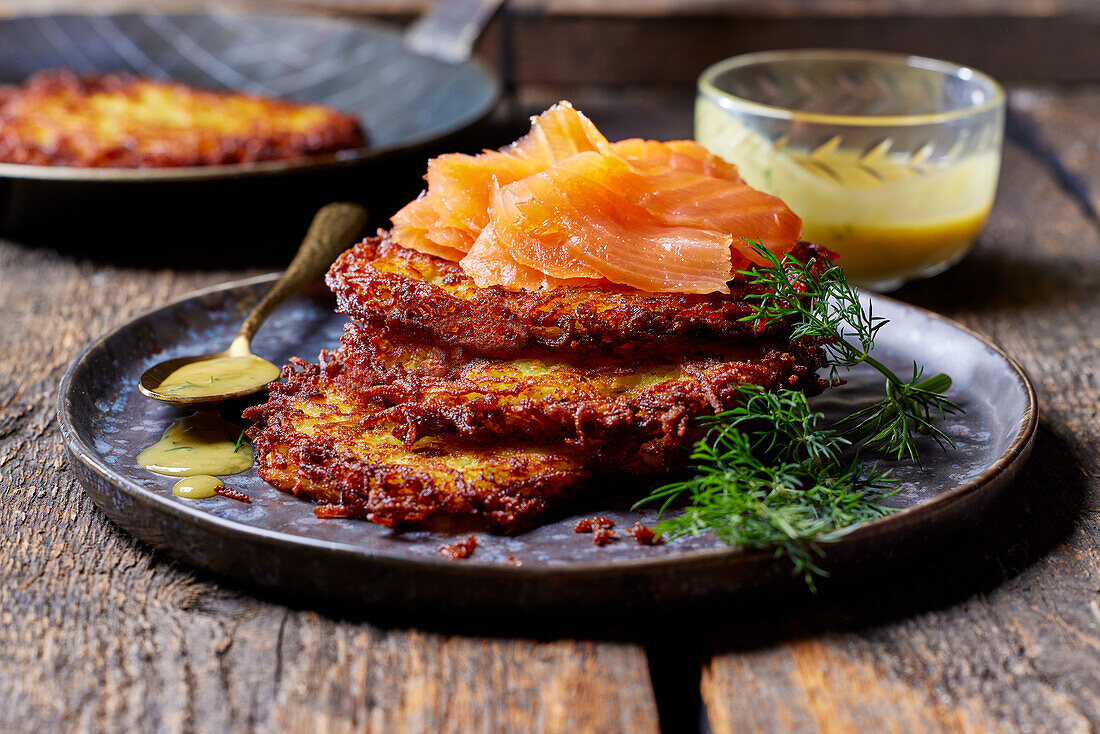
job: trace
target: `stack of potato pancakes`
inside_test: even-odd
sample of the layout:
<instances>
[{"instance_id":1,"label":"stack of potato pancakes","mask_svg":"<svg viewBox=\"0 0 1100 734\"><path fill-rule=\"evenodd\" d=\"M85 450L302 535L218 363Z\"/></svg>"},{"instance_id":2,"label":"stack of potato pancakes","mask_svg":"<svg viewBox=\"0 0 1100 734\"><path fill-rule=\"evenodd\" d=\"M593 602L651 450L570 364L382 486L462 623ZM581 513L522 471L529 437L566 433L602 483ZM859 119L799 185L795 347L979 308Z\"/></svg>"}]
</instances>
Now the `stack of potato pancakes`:
<instances>
[{"instance_id":1,"label":"stack of potato pancakes","mask_svg":"<svg viewBox=\"0 0 1100 734\"><path fill-rule=\"evenodd\" d=\"M800 241L801 221L781 200L746 185L735 167L692 141L608 141L593 124L565 101L532 118L531 133L501 150L439 156L428 163L427 191L392 217L394 228L351 248L336 261L326 277L341 312L351 317L338 350L313 365L297 360L283 372L288 381L273 387L268 403L247 411L262 477L274 486L317 500L321 516L360 517L389 526L507 530L531 526L573 496L592 496L625 478L642 487L685 465L691 444L702 435L697 417L732 409L740 398L739 384L815 391L824 354L815 343L793 338L794 323L754 319L749 296L766 292L742 271L771 265L751 243L778 256L823 263L823 251Z\"/></svg>"},{"instance_id":2,"label":"stack of potato pancakes","mask_svg":"<svg viewBox=\"0 0 1100 734\"><path fill-rule=\"evenodd\" d=\"M743 297L754 289L739 275L725 294L646 293L625 287L590 285L533 291L478 288L455 262L399 247L384 232L353 247L338 259L326 278L341 311L351 317L337 352L322 354L319 365L295 360L284 383L273 385L269 401L246 412L262 478L274 486L317 501L321 516L360 517L389 526L416 526L439 529L476 525L498 530L528 527L570 498L595 493L622 477L654 478L683 466L691 443L701 436L694 418L735 407L739 383L815 391L821 348L791 339L792 324L740 320L751 311ZM791 255L807 261L815 248L802 244Z\"/></svg>"}]
</instances>

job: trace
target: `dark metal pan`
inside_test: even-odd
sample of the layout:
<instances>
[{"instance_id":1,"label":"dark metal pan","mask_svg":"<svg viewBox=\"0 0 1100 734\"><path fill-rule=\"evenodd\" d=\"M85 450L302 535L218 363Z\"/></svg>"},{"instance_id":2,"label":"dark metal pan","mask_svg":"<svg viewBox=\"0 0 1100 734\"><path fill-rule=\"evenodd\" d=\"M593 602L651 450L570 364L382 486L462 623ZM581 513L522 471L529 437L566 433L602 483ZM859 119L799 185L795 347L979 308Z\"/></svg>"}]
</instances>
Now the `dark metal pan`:
<instances>
[{"instance_id":1,"label":"dark metal pan","mask_svg":"<svg viewBox=\"0 0 1100 734\"><path fill-rule=\"evenodd\" d=\"M411 165L409 154L423 152L486 117L500 95L496 78L478 61L443 62L410 50L401 33L384 25L308 16L119 14L115 15L65 15L19 17L0 21L0 83L19 83L38 70L65 66L79 72L121 70L148 77L179 80L203 88L234 90L327 105L360 116L371 139L371 146L302 160L168 169L90 169L0 164L0 235L26 242L94 241L96 250L170 248L199 239L241 240L241 247L252 249L257 242L292 242L313 211L327 200L344 199L363 201L380 217L417 192L425 154Z\"/></svg>"}]
</instances>

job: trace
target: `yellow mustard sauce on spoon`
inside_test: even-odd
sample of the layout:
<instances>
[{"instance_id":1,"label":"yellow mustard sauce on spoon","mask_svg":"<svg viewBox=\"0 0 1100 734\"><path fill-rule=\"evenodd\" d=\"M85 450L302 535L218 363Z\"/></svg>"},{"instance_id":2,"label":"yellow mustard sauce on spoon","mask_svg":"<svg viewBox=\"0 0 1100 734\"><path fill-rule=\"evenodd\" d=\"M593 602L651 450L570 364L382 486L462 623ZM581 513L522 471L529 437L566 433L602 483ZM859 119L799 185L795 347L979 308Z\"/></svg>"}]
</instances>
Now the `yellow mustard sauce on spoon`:
<instances>
[{"instance_id":1,"label":"yellow mustard sauce on spoon","mask_svg":"<svg viewBox=\"0 0 1100 734\"><path fill-rule=\"evenodd\" d=\"M180 398L202 397L254 390L266 385L279 377L281 369L276 365L255 355L218 357L186 364L172 371L157 387L157 391Z\"/></svg>"},{"instance_id":2,"label":"yellow mustard sauce on spoon","mask_svg":"<svg viewBox=\"0 0 1100 734\"><path fill-rule=\"evenodd\" d=\"M339 254L352 244L366 223L367 213L359 204L333 203L319 210L292 262L263 299L249 313L230 346L224 352L173 359L151 366L139 378L139 391L162 402L183 406L209 405L254 394L279 378L282 369L250 352L251 339L270 312L291 295L322 274ZM230 475L245 472L254 465L253 447L245 440L242 428L225 420L214 410L198 410L171 423L157 442L141 451L135 459L139 465L153 473L184 478L173 485L172 492L181 498L200 499L213 497L224 484L216 475Z\"/></svg>"},{"instance_id":3,"label":"yellow mustard sauce on spoon","mask_svg":"<svg viewBox=\"0 0 1100 734\"><path fill-rule=\"evenodd\" d=\"M362 206L348 203L333 203L321 208L316 215L297 253L283 274L247 316L228 348L221 352L175 358L152 365L143 372L138 381L138 389L148 397L175 405L192 406L237 399L259 392L280 376L281 368L251 353L251 340L266 318L279 304L324 273L338 255L352 244L367 222L367 212Z\"/></svg>"}]
</instances>

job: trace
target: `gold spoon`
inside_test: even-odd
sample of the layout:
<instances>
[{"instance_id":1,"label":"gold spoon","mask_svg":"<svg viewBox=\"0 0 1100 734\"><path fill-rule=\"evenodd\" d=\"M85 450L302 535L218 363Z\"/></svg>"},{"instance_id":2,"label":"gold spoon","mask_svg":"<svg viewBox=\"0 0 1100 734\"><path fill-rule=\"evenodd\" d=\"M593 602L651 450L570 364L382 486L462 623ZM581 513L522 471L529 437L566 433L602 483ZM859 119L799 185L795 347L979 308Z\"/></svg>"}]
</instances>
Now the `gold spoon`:
<instances>
[{"instance_id":1,"label":"gold spoon","mask_svg":"<svg viewBox=\"0 0 1100 734\"><path fill-rule=\"evenodd\" d=\"M139 389L144 395L171 404L186 406L224 401L253 394L265 388L279 377L280 369L270 362L252 354L250 347L251 339L269 314L288 297L324 273L338 255L353 243L366 224L367 212L362 206L349 203L333 203L325 206L317 212L301 245L290 265L262 300L248 315L228 349L215 353L177 358L158 363L144 372L139 379ZM192 380L192 375L202 376Z\"/></svg>"}]
</instances>

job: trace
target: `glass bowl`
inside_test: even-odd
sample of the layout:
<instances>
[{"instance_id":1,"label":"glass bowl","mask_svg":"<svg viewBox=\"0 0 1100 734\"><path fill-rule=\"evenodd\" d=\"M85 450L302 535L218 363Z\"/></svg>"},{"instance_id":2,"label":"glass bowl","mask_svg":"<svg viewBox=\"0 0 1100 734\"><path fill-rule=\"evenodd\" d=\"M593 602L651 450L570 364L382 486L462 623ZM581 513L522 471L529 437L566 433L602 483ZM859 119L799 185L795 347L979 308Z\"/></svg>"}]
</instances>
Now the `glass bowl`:
<instances>
[{"instance_id":1,"label":"glass bowl","mask_svg":"<svg viewBox=\"0 0 1100 734\"><path fill-rule=\"evenodd\" d=\"M975 242L993 204L1001 159L1005 95L994 79L970 68L928 58L856 50L802 50L755 53L734 57L710 66L699 78L695 116L696 140L736 165L748 184L781 197L804 221L804 239L835 250L849 280L875 290L890 290L909 280L939 273L961 259Z\"/></svg>"}]
</instances>

